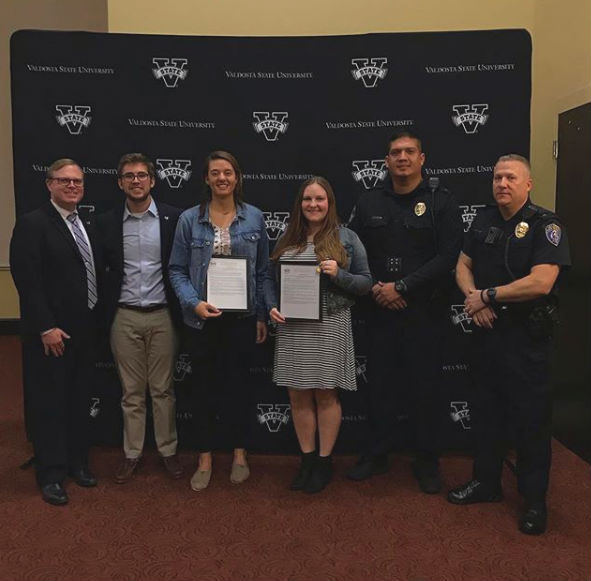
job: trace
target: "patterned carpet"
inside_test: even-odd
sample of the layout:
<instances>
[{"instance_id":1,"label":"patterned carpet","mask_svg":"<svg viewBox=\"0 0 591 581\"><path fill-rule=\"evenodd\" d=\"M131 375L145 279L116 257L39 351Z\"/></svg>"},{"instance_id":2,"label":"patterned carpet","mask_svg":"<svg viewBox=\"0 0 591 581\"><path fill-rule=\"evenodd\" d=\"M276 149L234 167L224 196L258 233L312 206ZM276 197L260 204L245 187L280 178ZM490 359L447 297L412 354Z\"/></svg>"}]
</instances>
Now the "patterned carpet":
<instances>
[{"instance_id":1,"label":"patterned carpet","mask_svg":"<svg viewBox=\"0 0 591 581\"><path fill-rule=\"evenodd\" d=\"M335 479L321 495L307 495L286 490L297 460L288 456L254 455L250 457L252 476L245 484L237 486L229 483L230 455L217 454L210 488L200 493L191 492L188 482L196 458L187 451L180 454L188 476L178 481L169 480L152 449L134 480L124 486L115 484L112 477L121 454L117 448L95 448L92 452L92 466L100 481L95 489L83 489L68 481L70 505L55 508L41 501L31 471L17 468L31 453L23 433L20 361L16 339L0 336L0 523L0 579L116 580L209 579L378 580L587 580L591 570L591 506L589 465L555 441L551 489L549 497L549 530L545 535L530 538L517 531L517 519L521 508L513 475L507 470L504 478L505 502L465 507L449 505L443 495L427 496L418 492L410 470L410 458L395 455L390 473L359 483L348 482L343 475L355 459L344 456L335 458ZM471 460L464 456L446 455L441 463L448 487L470 478Z\"/></svg>"}]
</instances>

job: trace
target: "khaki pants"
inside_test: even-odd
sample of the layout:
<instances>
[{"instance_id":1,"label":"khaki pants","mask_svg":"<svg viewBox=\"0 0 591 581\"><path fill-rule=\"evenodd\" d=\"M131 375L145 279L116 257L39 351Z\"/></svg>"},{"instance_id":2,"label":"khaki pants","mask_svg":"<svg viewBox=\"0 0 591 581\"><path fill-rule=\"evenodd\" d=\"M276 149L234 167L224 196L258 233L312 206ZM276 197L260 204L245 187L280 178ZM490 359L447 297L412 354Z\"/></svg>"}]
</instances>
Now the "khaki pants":
<instances>
[{"instance_id":1,"label":"khaki pants","mask_svg":"<svg viewBox=\"0 0 591 581\"><path fill-rule=\"evenodd\" d=\"M128 309L118 308L111 330L111 347L122 386L122 406L124 425L124 453L127 458L138 458L142 453L144 444L146 415L146 389L151 394L155 440L158 451L162 457L175 455L177 446L177 439L173 377L177 341L169 310L165 308L151 312L140 312Z\"/></svg>"}]
</instances>

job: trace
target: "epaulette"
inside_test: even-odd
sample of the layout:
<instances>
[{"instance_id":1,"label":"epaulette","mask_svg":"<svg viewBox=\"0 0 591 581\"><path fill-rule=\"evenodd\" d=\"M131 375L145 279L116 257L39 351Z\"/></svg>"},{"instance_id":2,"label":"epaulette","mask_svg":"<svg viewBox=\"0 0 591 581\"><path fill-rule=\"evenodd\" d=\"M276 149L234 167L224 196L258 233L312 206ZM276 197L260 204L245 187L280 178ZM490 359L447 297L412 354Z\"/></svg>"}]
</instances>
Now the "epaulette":
<instances>
[{"instance_id":1,"label":"epaulette","mask_svg":"<svg viewBox=\"0 0 591 581\"><path fill-rule=\"evenodd\" d=\"M437 187L438 188L434 191L438 194L440 194L451 195L451 191L446 187L442 185L441 185Z\"/></svg>"},{"instance_id":2,"label":"epaulette","mask_svg":"<svg viewBox=\"0 0 591 581\"><path fill-rule=\"evenodd\" d=\"M527 219L531 218L535 216L542 219L554 218L556 217L555 213L542 207L537 205L530 202L526 206L523 213L523 218Z\"/></svg>"}]
</instances>

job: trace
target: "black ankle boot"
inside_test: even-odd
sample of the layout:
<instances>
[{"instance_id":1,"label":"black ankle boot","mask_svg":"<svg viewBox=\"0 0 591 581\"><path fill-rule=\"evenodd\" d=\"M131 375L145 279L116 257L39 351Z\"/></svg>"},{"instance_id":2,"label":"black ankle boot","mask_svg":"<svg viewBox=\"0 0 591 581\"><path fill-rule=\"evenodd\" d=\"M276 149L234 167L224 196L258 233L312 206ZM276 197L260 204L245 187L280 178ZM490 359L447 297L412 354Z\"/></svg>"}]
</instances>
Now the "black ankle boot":
<instances>
[{"instance_id":1,"label":"black ankle boot","mask_svg":"<svg viewBox=\"0 0 591 581\"><path fill-rule=\"evenodd\" d=\"M316 457L316 451L305 453L301 453L301 463L298 471L291 483L290 488L292 490L302 490L305 486L312 472L312 471Z\"/></svg>"},{"instance_id":2,"label":"black ankle boot","mask_svg":"<svg viewBox=\"0 0 591 581\"><path fill-rule=\"evenodd\" d=\"M312 472L303 489L305 493L313 494L322 491L330 481L332 478L332 456L323 457L319 456L313 466Z\"/></svg>"}]
</instances>

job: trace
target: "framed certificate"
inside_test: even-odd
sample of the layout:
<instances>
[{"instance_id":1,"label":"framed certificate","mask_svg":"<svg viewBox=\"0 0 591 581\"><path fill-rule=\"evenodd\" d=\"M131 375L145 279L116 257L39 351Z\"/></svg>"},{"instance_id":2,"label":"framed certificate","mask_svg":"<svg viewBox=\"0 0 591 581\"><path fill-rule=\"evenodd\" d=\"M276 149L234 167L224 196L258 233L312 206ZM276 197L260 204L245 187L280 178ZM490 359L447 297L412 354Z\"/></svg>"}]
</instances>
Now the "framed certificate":
<instances>
[{"instance_id":1,"label":"framed certificate","mask_svg":"<svg viewBox=\"0 0 591 581\"><path fill-rule=\"evenodd\" d=\"M297 261L280 261L279 266L279 309L282 315L288 320L321 320L321 274L318 264L309 262Z\"/></svg>"},{"instance_id":2,"label":"framed certificate","mask_svg":"<svg viewBox=\"0 0 591 581\"><path fill-rule=\"evenodd\" d=\"M217 308L225 311L244 312L248 310L248 279L247 258L238 256L213 256L210 260L207 273L206 292L206 300Z\"/></svg>"}]
</instances>

